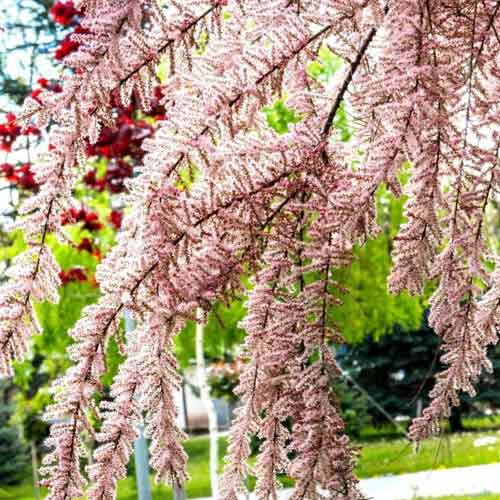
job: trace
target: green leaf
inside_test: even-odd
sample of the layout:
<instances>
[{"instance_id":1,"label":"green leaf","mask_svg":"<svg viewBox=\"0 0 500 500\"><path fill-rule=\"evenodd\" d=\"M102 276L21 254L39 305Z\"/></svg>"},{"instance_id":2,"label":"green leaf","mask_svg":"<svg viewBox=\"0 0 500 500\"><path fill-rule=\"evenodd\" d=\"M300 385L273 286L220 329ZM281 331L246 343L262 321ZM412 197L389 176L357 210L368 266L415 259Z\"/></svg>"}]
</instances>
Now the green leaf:
<instances>
[{"instance_id":1,"label":"green leaf","mask_svg":"<svg viewBox=\"0 0 500 500\"><path fill-rule=\"evenodd\" d=\"M333 124L334 128L340 132L340 137L342 142L348 142L352 136L352 132L349 126L345 109L345 103L341 102L334 119Z\"/></svg>"},{"instance_id":2,"label":"green leaf","mask_svg":"<svg viewBox=\"0 0 500 500\"><path fill-rule=\"evenodd\" d=\"M332 77L343 65L343 61L341 57L330 51L326 45L322 45L319 51L317 60L310 62L307 67L307 74L319 82L326 84L330 81Z\"/></svg>"},{"instance_id":3,"label":"green leaf","mask_svg":"<svg viewBox=\"0 0 500 500\"><path fill-rule=\"evenodd\" d=\"M289 124L295 124L300 122L302 118L293 110L289 109L285 104L283 99L279 99L271 106L264 107L262 110L266 117L267 124L279 134L283 134L289 131Z\"/></svg>"}]
</instances>

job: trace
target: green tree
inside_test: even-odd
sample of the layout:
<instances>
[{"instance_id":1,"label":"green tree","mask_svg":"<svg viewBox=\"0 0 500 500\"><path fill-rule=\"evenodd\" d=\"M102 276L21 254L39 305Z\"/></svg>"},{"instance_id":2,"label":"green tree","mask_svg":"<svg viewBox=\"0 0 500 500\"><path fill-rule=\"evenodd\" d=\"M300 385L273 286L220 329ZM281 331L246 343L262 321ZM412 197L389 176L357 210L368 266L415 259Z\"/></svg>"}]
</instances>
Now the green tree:
<instances>
[{"instance_id":1,"label":"green tree","mask_svg":"<svg viewBox=\"0 0 500 500\"><path fill-rule=\"evenodd\" d=\"M414 417L420 407L425 407L429 402L429 392L434 385L434 376L444 368L439 361L439 338L429 327L424 317L420 328L410 331L403 329L397 324L390 335L377 339L370 335L356 345L342 348L338 354L342 367L392 416L402 415ZM449 420L451 431L459 431L463 429L461 417L464 413L478 412L483 413L485 409L494 410L500 409L500 379L493 373L484 373L476 386L478 395L473 400L467 395L461 395L461 405L454 410ZM500 370L500 346L496 346L490 353L494 370ZM370 407L370 413L375 423L387 421L376 408Z\"/></svg>"},{"instance_id":2,"label":"green tree","mask_svg":"<svg viewBox=\"0 0 500 500\"><path fill-rule=\"evenodd\" d=\"M333 386L334 391L339 401L339 406L342 412L343 419L345 423L347 433L350 437L359 438L363 429L372 423L372 416L370 412L370 404L367 395L354 386L347 380L340 379Z\"/></svg>"},{"instance_id":3,"label":"green tree","mask_svg":"<svg viewBox=\"0 0 500 500\"><path fill-rule=\"evenodd\" d=\"M10 485L20 483L24 478L28 461L27 447L22 441L18 430L11 422L11 418L13 409L9 399L9 394L13 387L8 381L4 380L0 382L0 484L6 484Z\"/></svg>"},{"instance_id":4,"label":"green tree","mask_svg":"<svg viewBox=\"0 0 500 500\"><path fill-rule=\"evenodd\" d=\"M403 330L400 326L395 326L391 334L378 339L368 335L362 342L352 346L339 349L338 356L341 365L353 378L362 387L392 416L403 415L414 416L417 409L417 401L420 397L425 404L429 388L433 385L432 375L438 367L433 365L434 358L437 347L437 338L425 323L419 329L412 331ZM370 410L375 423L386 422L386 418L377 411L376 407Z\"/></svg>"},{"instance_id":5,"label":"green tree","mask_svg":"<svg viewBox=\"0 0 500 500\"><path fill-rule=\"evenodd\" d=\"M414 297L405 292L397 295L389 293L386 282L392 265L391 259L392 241L403 220L402 212L405 199L395 199L387 190L381 190L377 193L378 209L378 216L382 231L377 239L369 241L355 249L355 260L349 268L335 270L337 280L346 288L347 292L340 297L342 304L332 312L334 317L348 343L358 343L368 336L376 340L388 333L391 333L395 324L406 330L415 330L419 328L426 306L426 297Z\"/></svg>"},{"instance_id":6,"label":"green tree","mask_svg":"<svg viewBox=\"0 0 500 500\"><path fill-rule=\"evenodd\" d=\"M212 360L231 358L234 356L235 347L241 343L244 337L245 333L238 325L240 320L244 317L246 310L244 304L241 299L235 298L231 304L217 304L209 315L207 323L205 327L204 344L204 351L207 359ZM176 338L176 350L177 358L182 368L187 368L195 358L195 325L194 321L189 321L186 326Z\"/></svg>"}]
</instances>

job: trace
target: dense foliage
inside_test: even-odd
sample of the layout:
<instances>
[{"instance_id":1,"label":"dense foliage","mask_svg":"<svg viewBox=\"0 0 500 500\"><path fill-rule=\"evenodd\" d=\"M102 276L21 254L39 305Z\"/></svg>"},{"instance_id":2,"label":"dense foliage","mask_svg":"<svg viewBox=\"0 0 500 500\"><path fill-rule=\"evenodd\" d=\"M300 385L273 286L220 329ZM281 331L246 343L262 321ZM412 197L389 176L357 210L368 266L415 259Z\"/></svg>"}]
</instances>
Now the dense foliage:
<instances>
[{"instance_id":1,"label":"dense foliage","mask_svg":"<svg viewBox=\"0 0 500 500\"><path fill-rule=\"evenodd\" d=\"M435 376L444 368L439 359L439 339L435 336L424 318L419 329L407 330L396 324L393 333L378 340L369 335L356 345L343 348L338 352L338 359L341 366L351 376L393 417L402 416L415 417L418 410L427 406L430 402L429 393L434 383ZM462 430L461 419L462 414L477 414L488 413L493 414L500 409L500 381L495 374L484 372L476 384L477 395L473 398L466 394L460 396L460 405L456 407L450 416L450 430ZM490 349L489 355L495 372L500 368L500 345ZM387 423L387 417L372 405L369 411L375 423Z\"/></svg>"},{"instance_id":2,"label":"dense foliage","mask_svg":"<svg viewBox=\"0 0 500 500\"><path fill-rule=\"evenodd\" d=\"M434 377L440 368L437 355L439 348L439 342L427 325L423 324L418 330L406 331L397 326L392 334L377 341L371 337L367 337L358 345L340 350L338 357L339 362L343 368L351 376L393 417L402 416L415 416L417 412L418 399L427 406L429 402L428 394L434 383ZM379 413L377 408L371 408L371 413L376 423L387 423L387 419L384 415Z\"/></svg>"},{"instance_id":3,"label":"dense foliage","mask_svg":"<svg viewBox=\"0 0 500 500\"><path fill-rule=\"evenodd\" d=\"M28 454L26 446L23 443L19 434L18 430L10 421L13 411L12 405L9 404L8 393L13 387L3 379L0 383L0 484L15 484L21 482L25 475L28 461Z\"/></svg>"}]
</instances>

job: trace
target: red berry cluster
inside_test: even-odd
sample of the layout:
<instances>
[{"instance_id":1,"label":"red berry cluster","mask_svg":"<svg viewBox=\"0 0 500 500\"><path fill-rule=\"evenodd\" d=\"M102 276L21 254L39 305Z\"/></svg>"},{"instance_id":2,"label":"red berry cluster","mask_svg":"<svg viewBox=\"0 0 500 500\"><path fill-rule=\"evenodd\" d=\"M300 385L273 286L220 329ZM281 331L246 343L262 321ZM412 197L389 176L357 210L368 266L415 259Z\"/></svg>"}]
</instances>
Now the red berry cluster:
<instances>
[{"instance_id":1,"label":"red berry cluster","mask_svg":"<svg viewBox=\"0 0 500 500\"><path fill-rule=\"evenodd\" d=\"M118 230L120 229L122 224L123 214L121 211L116 210L112 210L109 219L110 222L115 229Z\"/></svg>"},{"instance_id":2,"label":"red berry cluster","mask_svg":"<svg viewBox=\"0 0 500 500\"><path fill-rule=\"evenodd\" d=\"M78 19L83 13L77 9L76 9L72 1L68 1L64 2L58 1L52 7L50 11L53 19L55 22L65 27L72 25L74 25L74 31L66 35L59 45L57 47L54 55L55 59L60 61L73 52L77 50L80 44L71 36L74 34L86 34L90 32L87 29L83 28L78 23Z\"/></svg>"},{"instance_id":3,"label":"red berry cluster","mask_svg":"<svg viewBox=\"0 0 500 500\"><path fill-rule=\"evenodd\" d=\"M104 127L96 144L87 146L87 151L90 156L103 156L109 159L121 158L128 156L135 160L141 160L143 153L141 146L144 139L152 134L153 127L143 120L134 120L133 115L133 110L131 106L121 109L115 106L113 109L118 115L116 122L116 126L112 128Z\"/></svg>"},{"instance_id":4,"label":"red berry cluster","mask_svg":"<svg viewBox=\"0 0 500 500\"><path fill-rule=\"evenodd\" d=\"M87 186L98 191L103 191L106 189L115 194L124 191L125 187L124 183L125 179L131 177L133 172L133 167L123 160L117 160L109 163L106 169L106 171L103 177L98 178L96 170L92 169L87 172L84 177L84 181Z\"/></svg>"},{"instance_id":5,"label":"red berry cluster","mask_svg":"<svg viewBox=\"0 0 500 500\"><path fill-rule=\"evenodd\" d=\"M106 189L113 193L119 193L125 190L124 180L133 176L133 167L141 161L144 155L141 143L154 132L154 126L145 119L135 117L134 104L122 108L118 98L114 98L112 102L113 110L117 116L116 125L112 127L105 127L101 132L98 142L92 145L88 144L86 153L90 156L104 157L109 160L106 172L103 177L98 178L95 169L88 171L84 178L84 182L87 186L100 191ZM162 88L158 86L155 90L156 99L146 116L159 120L165 119L165 108L158 103L162 94Z\"/></svg>"},{"instance_id":6,"label":"red berry cluster","mask_svg":"<svg viewBox=\"0 0 500 500\"><path fill-rule=\"evenodd\" d=\"M96 242L89 238L85 237L81 241L75 248L79 251L85 251L92 255L100 262L102 255L99 247Z\"/></svg>"},{"instance_id":7,"label":"red berry cluster","mask_svg":"<svg viewBox=\"0 0 500 500\"><path fill-rule=\"evenodd\" d=\"M58 1L50 8L50 13L54 21L55 22L63 26L67 26L71 25L74 21L76 16L82 15L81 13L74 5L72 1L68 1L64 2Z\"/></svg>"},{"instance_id":8,"label":"red berry cluster","mask_svg":"<svg viewBox=\"0 0 500 500\"><path fill-rule=\"evenodd\" d=\"M45 89L56 93L60 93L63 89L59 83L50 81L45 78L40 78L36 81L41 87L33 89L31 93L31 97L41 104L40 96L41 92Z\"/></svg>"},{"instance_id":9,"label":"red berry cluster","mask_svg":"<svg viewBox=\"0 0 500 500\"><path fill-rule=\"evenodd\" d=\"M62 60L68 55L76 51L81 43L73 39L73 34L88 34L89 30L82 28L80 24L77 24L73 32L66 35L59 45L57 46L56 51L54 56L56 60Z\"/></svg>"},{"instance_id":10,"label":"red berry cluster","mask_svg":"<svg viewBox=\"0 0 500 500\"><path fill-rule=\"evenodd\" d=\"M100 221L97 213L82 207L80 208L72 208L62 214L61 221L62 225L78 223L82 223L82 229L92 232L98 232L105 227ZM102 255L99 247L93 237L85 237L74 247L79 251L85 251L94 256L100 262ZM71 281L87 281L88 277L80 268L73 268L68 271L62 271L60 274L61 282L65 284ZM95 279L93 283L95 284Z\"/></svg>"},{"instance_id":11,"label":"red berry cluster","mask_svg":"<svg viewBox=\"0 0 500 500\"><path fill-rule=\"evenodd\" d=\"M59 277L62 283L65 284L71 282L84 282L88 279L87 275L83 269L79 267L74 267L65 271L63 270L59 272Z\"/></svg>"},{"instance_id":12,"label":"red berry cluster","mask_svg":"<svg viewBox=\"0 0 500 500\"><path fill-rule=\"evenodd\" d=\"M0 172L7 180L12 185L14 185L26 190L35 191L38 189L38 185L35 179L29 163L25 163L17 166L7 163L0 164Z\"/></svg>"},{"instance_id":13,"label":"red berry cluster","mask_svg":"<svg viewBox=\"0 0 500 500\"><path fill-rule=\"evenodd\" d=\"M150 104L151 109L146 115L158 121L166 120L165 107L159 102L163 99L163 94L164 86L159 85L154 88L154 100Z\"/></svg>"},{"instance_id":14,"label":"red berry cluster","mask_svg":"<svg viewBox=\"0 0 500 500\"><path fill-rule=\"evenodd\" d=\"M77 245L77 249L80 251L86 251L91 254L94 252L94 248L92 240L88 238L83 238L79 244Z\"/></svg>"},{"instance_id":15,"label":"red berry cluster","mask_svg":"<svg viewBox=\"0 0 500 500\"><path fill-rule=\"evenodd\" d=\"M12 113L7 113L6 118L6 123L0 123L0 150L7 152L11 152L13 144L18 137L22 135L40 135L40 130L33 126L28 127L23 130L21 128L16 122L16 116Z\"/></svg>"},{"instance_id":16,"label":"red berry cluster","mask_svg":"<svg viewBox=\"0 0 500 500\"><path fill-rule=\"evenodd\" d=\"M101 230L104 226L99 220L98 214L92 211L88 211L83 207L79 209L75 208L71 208L67 211L62 214L61 219L61 224L65 225L83 222L82 229L84 229L92 232Z\"/></svg>"}]
</instances>

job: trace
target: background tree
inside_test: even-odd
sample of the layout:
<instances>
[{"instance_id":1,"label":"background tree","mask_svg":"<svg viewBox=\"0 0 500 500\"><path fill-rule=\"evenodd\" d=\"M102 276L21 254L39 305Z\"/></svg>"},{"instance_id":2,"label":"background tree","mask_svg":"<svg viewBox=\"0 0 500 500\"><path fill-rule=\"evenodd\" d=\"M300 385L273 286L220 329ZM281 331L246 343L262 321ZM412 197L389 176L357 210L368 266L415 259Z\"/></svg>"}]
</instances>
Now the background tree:
<instances>
[{"instance_id":1,"label":"background tree","mask_svg":"<svg viewBox=\"0 0 500 500\"><path fill-rule=\"evenodd\" d=\"M27 448L23 442L17 428L11 424L10 420L13 412L13 407L8 393L12 390L12 386L8 381L0 380L0 484L16 484L23 481L28 462L28 452Z\"/></svg>"},{"instance_id":2,"label":"background tree","mask_svg":"<svg viewBox=\"0 0 500 500\"><path fill-rule=\"evenodd\" d=\"M386 337L378 338L368 336L357 344L340 349L338 355L341 366L393 417L400 416L415 417L430 401L429 392L433 386L435 377L444 368L439 360L439 340L433 333L424 317L421 327L417 330L407 330L396 324L392 333ZM486 412L494 413L500 406L500 381L494 374L486 373L477 382L477 395L473 398L463 395L460 406L455 407L449 418L451 432L464 430L461 417L465 414L481 414ZM500 347L493 347L490 352L490 358L495 370L500 368ZM369 412L374 422L379 424L387 422L385 417L371 405Z\"/></svg>"}]
</instances>

